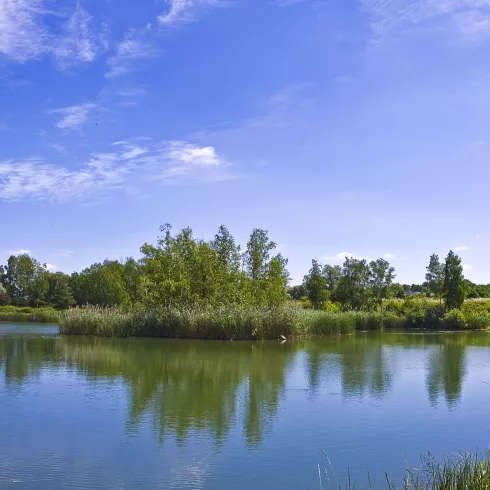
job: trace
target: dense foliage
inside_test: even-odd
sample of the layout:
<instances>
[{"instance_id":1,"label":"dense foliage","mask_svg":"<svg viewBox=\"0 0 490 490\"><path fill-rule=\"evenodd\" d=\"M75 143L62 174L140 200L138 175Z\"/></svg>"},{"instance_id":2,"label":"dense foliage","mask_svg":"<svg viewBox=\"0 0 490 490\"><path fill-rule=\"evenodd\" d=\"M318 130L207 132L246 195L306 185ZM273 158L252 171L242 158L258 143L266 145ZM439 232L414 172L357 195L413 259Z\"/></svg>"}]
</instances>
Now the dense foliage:
<instances>
[{"instance_id":1,"label":"dense foliage","mask_svg":"<svg viewBox=\"0 0 490 490\"><path fill-rule=\"evenodd\" d=\"M446 315L448 324L456 324L464 327L480 323L464 311L457 313L452 310L461 310L466 298L490 297L490 286L472 284L464 278L461 259L451 250L442 264L437 255L431 255L423 285L403 285L395 283L395 269L383 258L371 261L347 257L342 265L322 265L315 259L302 284L290 287L286 259L276 251L276 245L262 228L253 230L243 251L225 226L220 226L214 238L208 241L195 237L190 227L173 234L170 224L160 226L161 235L154 244L145 243L140 250L140 259L129 258L123 261L106 260L69 275L61 272L50 272L45 265L26 254L10 256L6 264L0 267L0 306L51 308L62 310L75 306L87 306L158 309L164 308L183 311L228 308L277 308L294 299L297 306L333 313L344 312L380 312L406 318L406 324L424 326L442 325ZM414 297L438 299L439 306L418 301L413 309L406 301L402 313L387 300Z\"/></svg>"},{"instance_id":2,"label":"dense foliage","mask_svg":"<svg viewBox=\"0 0 490 490\"><path fill-rule=\"evenodd\" d=\"M160 228L162 235L155 244L144 244L141 248L142 257L138 260L129 258L122 262L106 260L71 275L49 272L45 265L26 254L10 257L5 266L0 266L0 305L5 304L16 306L50 306L62 310L74 305L122 306L173 307L177 308L207 306L237 305L274 307L285 303L288 299L287 288L289 281L286 259L279 253L275 253L276 245L269 237L266 230L254 229L243 252L225 226L221 226L212 241L194 238L191 228L185 228L173 236L170 225L165 225Z\"/></svg>"},{"instance_id":3,"label":"dense foliage","mask_svg":"<svg viewBox=\"0 0 490 490\"><path fill-rule=\"evenodd\" d=\"M383 311L386 300L392 298L403 299L410 296L417 296L438 299L441 305L444 298L443 313L461 309L465 298L473 299L477 298L490 297L490 286L476 285L464 278L461 259L451 250L443 264L435 253L430 258L425 277L426 281L421 285L403 285L394 283L395 270L387 261L381 258L368 263L365 259L346 258L342 267L319 264L316 260L312 260L312 266L301 285L290 288L290 299L300 300L305 307L330 311Z\"/></svg>"}]
</instances>

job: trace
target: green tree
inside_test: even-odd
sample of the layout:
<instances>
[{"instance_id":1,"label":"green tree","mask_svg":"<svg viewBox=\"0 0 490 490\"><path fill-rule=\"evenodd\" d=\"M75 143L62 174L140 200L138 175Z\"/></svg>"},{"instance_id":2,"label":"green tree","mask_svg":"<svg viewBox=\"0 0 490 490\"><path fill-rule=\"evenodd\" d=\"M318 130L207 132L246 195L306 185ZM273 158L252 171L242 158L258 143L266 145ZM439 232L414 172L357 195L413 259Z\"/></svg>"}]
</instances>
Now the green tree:
<instances>
[{"instance_id":1,"label":"green tree","mask_svg":"<svg viewBox=\"0 0 490 490\"><path fill-rule=\"evenodd\" d=\"M267 267L267 271L265 281L266 286L265 291L266 304L269 306L277 306L287 301L287 290L290 277L287 268L288 259L286 259L279 253L270 259Z\"/></svg>"},{"instance_id":2,"label":"green tree","mask_svg":"<svg viewBox=\"0 0 490 490\"><path fill-rule=\"evenodd\" d=\"M215 271L217 283L217 299L220 304L234 304L243 301L245 273L241 271L241 253L240 246L236 244L235 240L225 225L221 225L217 233L210 244L211 249L216 253L217 267Z\"/></svg>"},{"instance_id":3,"label":"green tree","mask_svg":"<svg viewBox=\"0 0 490 490\"><path fill-rule=\"evenodd\" d=\"M327 281L323 273L322 268L317 260L312 260L312 266L308 274L304 279L304 283L308 298L315 309L323 309L326 301L329 297L329 292L327 289Z\"/></svg>"},{"instance_id":4,"label":"green tree","mask_svg":"<svg viewBox=\"0 0 490 490\"><path fill-rule=\"evenodd\" d=\"M4 266L4 283L12 302L16 306L39 306L43 303L47 288L47 273L45 265L40 263L35 259L26 254L22 254L17 256L13 255L9 257L6 268Z\"/></svg>"},{"instance_id":5,"label":"green tree","mask_svg":"<svg viewBox=\"0 0 490 490\"><path fill-rule=\"evenodd\" d=\"M47 281L48 285L46 295L46 303L55 308L60 310L67 309L75 303L70 286L70 276L61 272L55 273L47 273Z\"/></svg>"},{"instance_id":6,"label":"green tree","mask_svg":"<svg viewBox=\"0 0 490 490\"><path fill-rule=\"evenodd\" d=\"M258 229L254 229L247 244L247 248L245 253L244 260L245 265L248 275L252 281L259 280L264 276L270 256L270 254L276 247L276 243L270 240L266 230Z\"/></svg>"},{"instance_id":7,"label":"green tree","mask_svg":"<svg viewBox=\"0 0 490 490\"><path fill-rule=\"evenodd\" d=\"M107 260L102 263L96 263L85 269L80 273L75 273L71 275L70 285L76 304L80 305L89 304L103 306L113 306L126 305L130 303L129 295L125 289L124 274L124 267L120 262Z\"/></svg>"},{"instance_id":8,"label":"green tree","mask_svg":"<svg viewBox=\"0 0 490 490\"><path fill-rule=\"evenodd\" d=\"M373 261L369 264L370 272L370 278L369 280L372 296L376 304L382 309L384 299L388 298L392 292L392 286L395 275L395 269L384 259L380 258L379 260Z\"/></svg>"},{"instance_id":9,"label":"green tree","mask_svg":"<svg viewBox=\"0 0 490 490\"><path fill-rule=\"evenodd\" d=\"M326 287L328 291L332 292L335 288L340 280L342 276L342 270L340 266L333 266L326 264L323 268L322 273L326 281Z\"/></svg>"},{"instance_id":10,"label":"green tree","mask_svg":"<svg viewBox=\"0 0 490 490\"><path fill-rule=\"evenodd\" d=\"M442 299L444 284L444 274L445 268L444 264L440 263L438 255L432 253L430 260L425 277L427 284L428 289L432 295L440 299L442 303Z\"/></svg>"},{"instance_id":11,"label":"green tree","mask_svg":"<svg viewBox=\"0 0 490 490\"><path fill-rule=\"evenodd\" d=\"M396 298L399 299L404 299L406 295L405 287L398 283L394 283L391 289L391 295Z\"/></svg>"},{"instance_id":12,"label":"green tree","mask_svg":"<svg viewBox=\"0 0 490 490\"><path fill-rule=\"evenodd\" d=\"M369 309L370 297L369 283L370 279L370 269L366 259L358 259L347 257L346 258L342 268L342 276L337 286L332 299L341 303L344 310L364 310Z\"/></svg>"},{"instance_id":13,"label":"green tree","mask_svg":"<svg viewBox=\"0 0 490 490\"><path fill-rule=\"evenodd\" d=\"M124 261L122 270L124 287L129 297L130 303L134 305L138 303L142 300L143 292L143 277L142 264L137 261L134 258L130 257Z\"/></svg>"},{"instance_id":14,"label":"green tree","mask_svg":"<svg viewBox=\"0 0 490 490\"><path fill-rule=\"evenodd\" d=\"M267 304L268 300L266 296L267 284L267 277L270 271L269 265L271 258L271 253L276 247L276 243L269 239L267 230L255 229L251 233L243 259L244 264L248 279L248 288L251 302L256 305ZM278 265L276 260L276 266Z\"/></svg>"},{"instance_id":15,"label":"green tree","mask_svg":"<svg viewBox=\"0 0 490 490\"><path fill-rule=\"evenodd\" d=\"M293 286L288 289L288 293L291 299L294 300L300 300L302 297L307 296L307 291L305 286L304 283L302 284Z\"/></svg>"},{"instance_id":16,"label":"green tree","mask_svg":"<svg viewBox=\"0 0 490 490\"><path fill-rule=\"evenodd\" d=\"M456 309L460 309L464 301L464 283L463 268L461 262L461 258L458 256L451 250L446 258L444 273L443 295L445 300L446 310Z\"/></svg>"},{"instance_id":17,"label":"green tree","mask_svg":"<svg viewBox=\"0 0 490 490\"><path fill-rule=\"evenodd\" d=\"M9 304L10 299L8 294L7 290L4 285L0 283L0 306Z\"/></svg>"}]
</instances>

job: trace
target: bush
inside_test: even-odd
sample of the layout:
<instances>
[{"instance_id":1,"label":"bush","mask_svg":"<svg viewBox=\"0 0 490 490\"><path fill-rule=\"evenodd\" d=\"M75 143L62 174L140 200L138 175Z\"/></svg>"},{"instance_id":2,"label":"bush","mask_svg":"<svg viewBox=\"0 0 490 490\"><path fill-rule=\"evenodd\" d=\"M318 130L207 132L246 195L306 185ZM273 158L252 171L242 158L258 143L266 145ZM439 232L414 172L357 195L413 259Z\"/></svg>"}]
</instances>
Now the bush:
<instances>
[{"instance_id":1,"label":"bush","mask_svg":"<svg viewBox=\"0 0 490 490\"><path fill-rule=\"evenodd\" d=\"M490 313L485 311L479 311L475 312L464 313L466 318L467 328L470 329L486 329L490 327Z\"/></svg>"},{"instance_id":2,"label":"bush","mask_svg":"<svg viewBox=\"0 0 490 490\"><path fill-rule=\"evenodd\" d=\"M466 318L463 312L457 309L453 309L446 313L442 320L442 324L445 328L452 329L466 329L468 325Z\"/></svg>"}]
</instances>

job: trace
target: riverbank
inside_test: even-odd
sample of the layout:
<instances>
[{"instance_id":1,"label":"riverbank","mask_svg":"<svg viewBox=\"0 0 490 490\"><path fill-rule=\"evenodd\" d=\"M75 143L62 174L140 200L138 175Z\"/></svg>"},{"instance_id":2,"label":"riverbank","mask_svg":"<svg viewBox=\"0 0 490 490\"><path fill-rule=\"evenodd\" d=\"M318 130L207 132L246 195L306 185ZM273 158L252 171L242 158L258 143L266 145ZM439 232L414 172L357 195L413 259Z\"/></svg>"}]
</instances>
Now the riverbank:
<instances>
[{"instance_id":1,"label":"riverbank","mask_svg":"<svg viewBox=\"0 0 490 490\"><path fill-rule=\"evenodd\" d=\"M21 322L44 323L58 323L60 318L60 314L57 310L50 308L17 307L13 306L0 306L0 321L11 322Z\"/></svg>"},{"instance_id":2,"label":"riverbank","mask_svg":"<svg viewBox=\"0 0 490 490\"><path fill-rule=\"evenodd\" d=\"M401 484L391 480L388 474L385 488L389 490L488 490L490 486L490 455L486 454L482 457L471 454L461 454L453 458L438 462L430 454L422 457L420 467L416 469L407 469L405 478ZM318 465L319 486L320 490L326 486L331 489L331 478L327 469L322 470ZM353 490L357 487L349 480L343 485L338 484L339 489ZM379 486L375 488L369 483L367 490L379 490Z\"/></svg>"},{"instance_id":3,"label":"riverbank","mask_svg":"<svg viewBox=\"0 0 490 490\"><path fill-rule=\"evenodd\" d=\"M288 305L272 308L243 307L191 308L129 309L88 307L68 310L59 314L60 333L72 335L88 335L108 337L150 337L243 340L256 340L276 339L281 337L292 338L300 338L329 335L347 335L358 331L371 330L423 328L437 330L482 330L490 327L490 313L481 311L452 311L438 316L430 309L420 312L407 311L400 314L391 311L377 312L330 312L303 309Z\"/></svg>"}]
</instances>

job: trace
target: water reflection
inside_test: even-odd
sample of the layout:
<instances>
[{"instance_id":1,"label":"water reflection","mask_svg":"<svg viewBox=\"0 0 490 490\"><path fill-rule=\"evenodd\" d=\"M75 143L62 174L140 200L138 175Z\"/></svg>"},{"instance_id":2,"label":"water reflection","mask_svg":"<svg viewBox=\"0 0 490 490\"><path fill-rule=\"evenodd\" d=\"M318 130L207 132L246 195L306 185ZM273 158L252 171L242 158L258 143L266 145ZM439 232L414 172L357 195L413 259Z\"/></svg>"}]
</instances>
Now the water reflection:
<instances>
[{"instance_id":1,"label":"water reflection","mask_svg":"<svg viewBox=\"0 0 490 490\"><path fill-rule=\"evenodd\" d=\"M460 400L466 371L466 350L468 346L490 346L490 336L481 333L440 335L430 334L367 334L349 338L280 344L276 343L161 341L141 339L117 340L71 337L25 337L17 335L0 337L0 373L4 384L11 389L20 388L24 382L34 381L42 370L68 368L91 382L123 380L129 392L128 431L136 430L145 418L149 417L162 443L170 435L183 445L192 433L204 431L210 434L217 445L221 444L233 426L239 427L249 445L259 444L274 424L281 404L289 394L288 387L296 386L298 379L306 379L311 402L324 389L334 390L337 384L344 401L369 397L379 399L389 396L393 389L394 381L413 352L421 358L421 364L414 367L424 372L428 400L434 406L442 396L451 408Z\"/></svg>"}]
</instances>

